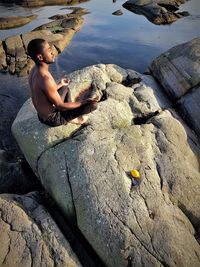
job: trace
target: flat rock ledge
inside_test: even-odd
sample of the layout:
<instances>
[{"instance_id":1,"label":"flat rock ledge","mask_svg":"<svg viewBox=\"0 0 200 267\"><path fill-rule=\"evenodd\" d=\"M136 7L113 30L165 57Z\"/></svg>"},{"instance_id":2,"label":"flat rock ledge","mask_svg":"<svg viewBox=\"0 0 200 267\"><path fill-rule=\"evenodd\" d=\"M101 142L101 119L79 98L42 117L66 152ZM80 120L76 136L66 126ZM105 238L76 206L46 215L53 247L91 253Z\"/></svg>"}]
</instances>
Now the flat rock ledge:
<instances>
[{"instance_id":1,"label":"flat rock ledge","mask_svg":"<svg viewBox=\"0 0 200 267\"><path fill-rule=\"evenodd\" d=\"M83 24L84 20L81 15L87 14L86 9L79 8L75 8L70 14L62 15L58 15L51 18L53 21L36 28L31 32L26 33L19 35L8 37L4 41L0 40L0 72L5 72L9 71L9 73L14 74L21 76L26 76L30 71L34 65L34 62L28 57L27 52L27 46L30 41L35 38L42 38L48 41L52 45L55 55L62 52L69 43L76 32L79 31Z\"/></svg>"},{"instance_id":2,"label":"flat rock ledge","mask_svg":"<svg viewBox=\"0 0 200 267\"><path fill-rule=\"evenodd\" d=\"M0 29L7 29L20 27L29 23L33 20L35 20L37 17L37 15L33 15L24 17L20 16L16 16L4 17L0 17Z\"/></svg>"},{"instance_id":3,"label":"flat rock ledge","mask_svg":"<svg viewBox=\"0 0 200 267\"><path fill-rule=\"evenodd\" d=\"M178 12L180 4L184 3L189 0L129 0L123 4L123 7L137 14L144 15L147 19L153 23L158 25L163 24L169 24L174 22L178 19L189 15L189 13L185 11L183 12Z\"/></svg>"},{"instance_id":4,"label":"flat rock ledge","mask_svg":"<svg viewBox=\"0 0 200 267\"><path fill-rule=\"evenodd\" d=\"M1 244L0 255L0 266L4 267L23 266L46 266L51 267L55 266L66 267L80 267L82 266L63 235L54 221L41 203L40 195L35 192L23 196L12 194L0 194L0 227L1 231L0 240Z\"/></svg>"},{"instance_id":5,"label":"flat rock ledge","mask_svg":"<svg viewBox=\"0 0 200 267\"><path fill-rule=\"evenodd\" d=\"M199 165L200 147L197 136L185 123L173 107L172 102L168 100L163 89L151 75L142 75L132 70L127 70L111 64L107 65L100 64L71 73L70 78L70 88L74 99L88 95L101 97L98 110L90 114L88 124L84 126L79 126L71 124L52 128L40 123L30 100L25 103L19 112L12 126L12 131L24 155L46 190L50 193L69 221L76 222L80 230L107 267L138 266L181 266L186 267L191 266L198 267L200 263L199 228L200 208L200 180ZM140 184L133 184L129 175L130 169L138 169L141 174Z\"/></svg>"}]
</instances>

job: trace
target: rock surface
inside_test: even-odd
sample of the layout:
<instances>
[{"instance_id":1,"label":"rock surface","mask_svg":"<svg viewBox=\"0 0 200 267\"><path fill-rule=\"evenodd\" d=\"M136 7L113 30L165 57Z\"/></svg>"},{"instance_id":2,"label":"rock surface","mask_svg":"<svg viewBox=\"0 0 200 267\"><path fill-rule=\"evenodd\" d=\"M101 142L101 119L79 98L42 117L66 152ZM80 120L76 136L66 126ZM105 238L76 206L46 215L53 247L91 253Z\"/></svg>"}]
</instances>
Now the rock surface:
<instances>
[{"instance_id":1,"label":"rock surface","mask_svg":"<svg viewBox=\"0 0 200 267\"><path fill-rule=\"evenodd\" d=\"M2 70L6 69L7 65L6 60L6 55L4 50L2 41L0 39L0 71L4 71Z\"/></svg>"},{"instance_id":2,"label":"rock surface","mask_svg":"<svg viewBox=\"0 0 200 267\"><path fill-rule=\"evenodd\" d=\"M123 4L123 7L137 14L141 14L145 16L147 19L155 24L169 24L184 16L188 16L190 14L187 12L177 12L179 5L184 3L188 0L129 0Z\"/></svg>"},{"instance_id":3,"label":"rock surface","mask_svg":"<svg viewBox=\"0 0 200 267\"><path fill-rule=\"evenodd\" d=\"M1 231L0 240L1 244L0 255L0 266L10 267L17 266L60 266L78 267L82 266L73 252L70 246L49 214L40 202L39 195L32 193L24 196L5 194L0 194L0 227Z\"/></svg>"},{"instance_id":4,"label":"rock surface","mask_svg":"<svg viewBox=\"0 0 200 267\"><path fill-rule=\"evenodd\" d=\"M34 30L34 31L6 38L4 42L0 40L0 71L4 72L8 71L12 74L16 74L20 76L26 76L34 65L34 62L28 57L27 52L27 46L30 41L35 38L42 38L48 41L52 45L55 55L62 52L69 43L76 32L79 31L84 21L81 16L85 14L85 9L79 8L77 12L77 9L67 16L58 19L58 16L54 18L55 20L39 27Z\"/></svg>"},{"instance_id":5,"label":"rock surface","mask_svg":"<svg viewBox=\"0 0 200 267\"><path fill-rule=\"evenodd\" d=\"M0 17L0 29L7 29L20 27L31 22L33 20L37 18L37 15L33 15L25 17L18 16L2 17Z\"/></svg>"},{"instance_id":6,"label":"rock surface","mask_svg":"<svg viewBox=\"0 0 200 267\"><path fill-rule=\"evenodd\" d=\"M199 192L200 188L199 160L200 148L197 138L181 119L174 110L170 109L170 103L153 77L139 74L132 70L126 70L114 65L97 65L72 73L69 77L71 81L70 86L73 98L98 95L102 97L105 101L100 102L98 110L90 114L88 125L84 127L69 125L51 128L39 122L30 100L25 103L13 124L12 129L14 135L29 164L38 176L46 190L50 193L69 220L76 220L79 228L94 249L108 267L135 266L200 266L200 248L197 241L200 212L199 202L200 198ZM132 168L140 170L141 176L141 185L133 186L129 173Z\"/></svg>"},{"instance_id":7,"label":"rock surface","mask_svg":"<svg viewBox=\"0 0 200 267\"><path fill-rule=\"evenodd\" d=\"M198 115L200 111L200 107L199 102L200 98L200 86L199 88L200 80L200 38L195 38L189 42L176 46L172 48L166 52L162 54L152 62L150 68L153 75L163 86L165 91L169 95L173 102L175 102L180 99L179 103L181 109L181 113L184 118L196 132L200 138L200 116Z\"/></svg>"}]
</instances>

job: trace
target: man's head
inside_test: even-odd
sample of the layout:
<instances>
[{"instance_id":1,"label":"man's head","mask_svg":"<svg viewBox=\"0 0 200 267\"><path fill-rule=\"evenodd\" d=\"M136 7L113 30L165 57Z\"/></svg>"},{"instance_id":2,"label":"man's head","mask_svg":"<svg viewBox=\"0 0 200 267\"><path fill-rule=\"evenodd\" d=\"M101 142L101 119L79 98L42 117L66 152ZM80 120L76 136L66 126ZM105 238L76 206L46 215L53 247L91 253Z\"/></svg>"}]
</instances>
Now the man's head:
<instances>
[{"instance_id":1,"label":"man's head","mask_svg":"<svg viewBox=\"0 0 200 267\"><path fill-rule=\"evenodd\" d=\"M28 55L31 57L36 64L39 64L43 62L47 64L53 63L55 61L55 57L51 48L48 42L43 39L34 39L30 41L27 48Z\"/></svg>"}]
</instances>

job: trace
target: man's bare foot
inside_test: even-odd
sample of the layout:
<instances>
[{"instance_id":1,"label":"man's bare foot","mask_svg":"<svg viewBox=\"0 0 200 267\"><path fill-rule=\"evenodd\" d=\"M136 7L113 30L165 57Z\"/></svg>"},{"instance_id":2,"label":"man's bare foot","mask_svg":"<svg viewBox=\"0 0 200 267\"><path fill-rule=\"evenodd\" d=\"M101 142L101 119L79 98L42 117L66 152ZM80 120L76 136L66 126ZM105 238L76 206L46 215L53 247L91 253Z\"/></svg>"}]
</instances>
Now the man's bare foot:
<instances>
[{"instance_id":1,"label":"man's bare foot","mask_svg":"<svg viewBox=\"0 0 200 267\"><path fill-rule=\"evenodd\" d=\"M81 116L79 117L74 119L68 122L70 123L77 124L77 125L81 125L85 123L87 121L88 117L86 115L85 117Z\"/></svg>"}]
</instances>

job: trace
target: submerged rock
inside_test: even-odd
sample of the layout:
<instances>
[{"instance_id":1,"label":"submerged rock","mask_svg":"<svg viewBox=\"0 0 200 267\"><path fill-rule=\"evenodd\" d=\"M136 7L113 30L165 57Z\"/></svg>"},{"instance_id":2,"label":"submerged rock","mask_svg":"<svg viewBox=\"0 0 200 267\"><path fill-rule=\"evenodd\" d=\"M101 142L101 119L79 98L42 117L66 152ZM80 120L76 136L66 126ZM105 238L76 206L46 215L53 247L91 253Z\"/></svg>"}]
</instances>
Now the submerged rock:
<instances>
[{"instance_id":1,"label":"submerged rock","mask_svg":"<svg viewBox=\"0 0 200 267\"><path fill-rule=\"evenodd\" d=\"M4 17L0 17L0 27L1 31L3 29L7 29L20 27L31 22L33 20L37 18L37 15L31 15L29 16L24 17L20 16L16 16Z\"/></svg>"},{"instance_id":2,"label":"submerged rock","mask_svg":"<svg viewBox=\"0 0 200 267\"><path fill-rule=\"evenodd\" d=\"M70 124L52 128L40 123L30 100L26 102L18 114L12 126L12 131L27 160L45 188L51 195L69 220L76 221L79 228L88 241L108 267L118 267L130 265L137 266L200 266L200 247L195 237L198 230L200 214L199 200L200 181L199 164L200 146L196 137L171 106L158 83L150 75L142 75L132 70L126 70L114 65L104 65L100 64L72 73L69 77L71 81L70 88L74 99L98 95L101 99L98 110L90 114L88 124L84 126L79 126ZM138 169L143 180L139 186L134 187L128 173L133 169Z\"/></svg>"},{"instance_id":3,"label":"submerged rock","mask_svg":"<svg viewBox=\"0 0 200 267\"><path fill-rule=\"evenodd\" d=\"M41 203L38 193L31 193L24 196L7 194L0 194L0 227L1 231L0 240L1 244L0 257L0 265L8 267L19 266L60 266L79 267L83 266L79 262L76 256L72 250L68 242L60 231L58 227L44 207Z\"/></svg>"},{"instance_id":4,"label":"submerged rock","mask_svg":"<svg viewBox=\"0 0 200 267\"><path fill-rule=\"evenodd\" d=\"M188 0L129 0L123 4L123 7L137 14L139 14L144 15L147 19L155 24L169 24L184 16L188 16L190 14L187 12L177 12L179 5L184 3Z\"/></svg>"}]
</instances>

